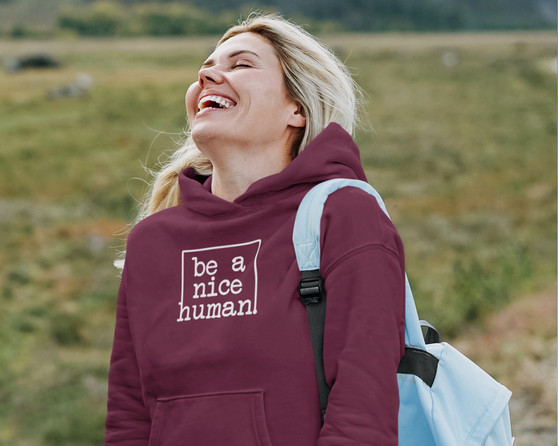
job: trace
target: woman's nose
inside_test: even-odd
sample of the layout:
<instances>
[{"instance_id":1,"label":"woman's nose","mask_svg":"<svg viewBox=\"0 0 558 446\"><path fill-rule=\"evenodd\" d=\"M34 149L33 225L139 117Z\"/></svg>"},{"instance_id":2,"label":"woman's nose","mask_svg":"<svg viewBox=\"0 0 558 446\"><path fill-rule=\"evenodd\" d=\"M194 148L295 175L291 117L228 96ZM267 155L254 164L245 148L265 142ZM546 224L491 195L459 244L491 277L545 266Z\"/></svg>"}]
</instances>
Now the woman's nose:
<instances>
[{"instance_id":1,"label":"woman's nose","mask_svg":"<svg viewBox=\"0 0 558 446\"><path fill-rule=\"evenodd\" d=\"M203 88L205 84L209 83L213 83L217 84L222 82L222 75L218 69L214 65L209 67L205 67L199 70L198 80L201 87Z\"/></svg>"}]
</instances>

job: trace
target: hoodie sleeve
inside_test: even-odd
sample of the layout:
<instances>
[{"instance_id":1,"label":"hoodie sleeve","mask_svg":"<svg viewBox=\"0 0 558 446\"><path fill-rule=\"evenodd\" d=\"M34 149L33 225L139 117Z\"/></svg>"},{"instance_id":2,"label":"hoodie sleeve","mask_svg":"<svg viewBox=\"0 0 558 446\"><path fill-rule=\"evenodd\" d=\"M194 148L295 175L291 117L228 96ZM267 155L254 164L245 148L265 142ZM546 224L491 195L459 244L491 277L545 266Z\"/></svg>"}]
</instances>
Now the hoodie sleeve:
<instances>
[{"instance_id":1,"label":"hoodie sleeve","mask_svg":"<svg viewBox=\"0 0 558 446\"><path fill-rule=\"evenodd\" d=\"M390 220L381 210L372 196L353 188L347 188L333 193L327 201L322 220L322 269L327 297L324 343L324 361L326 378L331 388L325 421L318 440L317 446L373 445L397 446L399 397L397 378L397 368L404 351L404 259L402 243Z\"/></svg>"},{"instance_id":2,"label":"hoodie sleeve","mask_svg":"<svg viewBox=\"0 0 558 446\"><path fill-rule=\"evenodd\" d=\"M124 270L117 301L116 320L113 347L110 364L107 412L105 438L105 445L110 446L114 445L123 446L147 446L150 432L150 416L144 404L143 399L138 366L128 320L126 287L125 278L126 270Z\"/></svg>"}]
</instances>

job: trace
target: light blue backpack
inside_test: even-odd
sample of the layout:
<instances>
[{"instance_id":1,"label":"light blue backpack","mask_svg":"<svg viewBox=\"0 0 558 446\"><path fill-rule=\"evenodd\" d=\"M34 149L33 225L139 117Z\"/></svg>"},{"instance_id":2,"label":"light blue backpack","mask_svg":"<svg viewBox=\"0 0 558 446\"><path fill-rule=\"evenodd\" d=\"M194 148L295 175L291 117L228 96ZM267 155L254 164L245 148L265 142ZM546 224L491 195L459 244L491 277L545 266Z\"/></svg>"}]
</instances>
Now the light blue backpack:
<instances>
[{"instance_id":1,"label":"light blue backpack","mask_svg":"<svg viewBox=\"0 0 558 446\"><path fill-rule=\"evenodd\" d=\"M439 341L439 336L433 327L419 319L407 277L406 283L405 334L405 354L399 366L398 377L400 402L399 417L399 446L513 446L508 404L511 392L447 343ZM298 265L303 277L299 286L300 297L307 308L323 418L325 413L329 391L325 378L323 362L323 333L325 318L325 292L320 272L320 221L325 202L330 193L347 186L357 187L373 195L384 212L389 216L380 195L367 183L359 180L333 179L319 184L309 191L300 204L294 226L293 239ZM428 327L424 336L422 326Z\"/></svg>"}]
</instances>

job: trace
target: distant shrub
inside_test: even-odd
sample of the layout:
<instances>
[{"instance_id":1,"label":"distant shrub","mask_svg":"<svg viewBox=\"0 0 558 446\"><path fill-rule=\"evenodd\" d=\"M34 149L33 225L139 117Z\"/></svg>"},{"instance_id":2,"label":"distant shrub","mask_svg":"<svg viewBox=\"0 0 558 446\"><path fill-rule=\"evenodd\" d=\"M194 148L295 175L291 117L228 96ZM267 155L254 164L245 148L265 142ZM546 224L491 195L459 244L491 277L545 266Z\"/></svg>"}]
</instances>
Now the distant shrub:
<instances>
[{"instance_id":1,"label":"distant shrub","mask_svg":"<svg viewBox=\"0 0 558 446\"><path fill-rule=\"evenodd\" d=\"M187 5L175 3L171 3L162 8L160 4L150 3L135 6L132 10L133 15L140 26L144 34L155 36L162 36L185 35L216 33L221 32L225 25L220 22L215 16L206 11Z\"/></svg>"},{"instance_id":2,"label":"distant shrub","mask_svg":"<svg viewBox=\"0 0 558 446\"><path fill-rule=\"evenodd\" d=\"M162 5L158 3L141 3L128 8L112 1L106 0L98 0L88 6L63 10L58 17L58 27L64 31L73 31L80 35L91 36L139 35L166 36L217 34L221 33L234 22L233 18L237 15L230 12L216 14L212 11L199 8L188 4L173 2Z\"/></svg>"},{"instance_id":3,"label":"distant shrub","mask_svg":"<svg viewBox=\"0 0 558 446\"><path fill-rule=\"evenodd\" d=\"M24 25L18 24L13 26L9 33L9 37L17 39L18 38L23 38L27 37L31 34L30 33Z\"/></svg>"},{"instance_id":4,"label":"distant shrub","mask_svg":"<svg viewBox=\"0 0 558 446\"><path fill-rule=\"evenodd\" d=\"M12 288L6 285L2 288L2 290L1 295L3 299L8 300L12 300L13 298L14 297Z\"/></svg>"},{"instance_id":5,"label":"distant shrub","mask_svg":"<svg viewBox=\"0 0 558 446\"><path fill-rule=\"evenodd\" d=\"M81 316L64 313L56 313L50 319L50 332L52 337L59 345L66 346L76 345L82 342L83 338L81 332L81 328L83 321Z\"/></svg>"},{"instance_id":6,"label":"distant shrub","mask_svg":"<svg viewBox=\"0 0 558 446\"><path fill-rule=\"evenodd\" d=\"M22 267L19 268L15 268L8 272L7 276L8 282L11 282L16 285L25 285L30 283L31 279L30 273L27 268Z\"/></svg>"},{"instance_id":7,"label":"distant shrub","mask_svg":"<svg viewBox=\"0 0 558 446\"><path fill-rule=\"evenodd\" d=\"M61 30L75 30L79 35L94 36L114 36L119 34L123 26L123 21L124 13L123 9L119 4L109 1L102 0L92 3L88 8L78 9L67 9L62 11L58 18L58 25Z\"/></svg>"},{"instance_id":8,"label":"distant shrub","mask_svg":"<svg viewBox=\"0 0 558 446\"><path fill-rule=\"evenodd\" d=\"M22 333L20 334L30 333L34 332L36 328L35 325L31 319L28 314L20 314L12 317L10 322L11 328L14 332Z\"/></svg>"}]
</instances>

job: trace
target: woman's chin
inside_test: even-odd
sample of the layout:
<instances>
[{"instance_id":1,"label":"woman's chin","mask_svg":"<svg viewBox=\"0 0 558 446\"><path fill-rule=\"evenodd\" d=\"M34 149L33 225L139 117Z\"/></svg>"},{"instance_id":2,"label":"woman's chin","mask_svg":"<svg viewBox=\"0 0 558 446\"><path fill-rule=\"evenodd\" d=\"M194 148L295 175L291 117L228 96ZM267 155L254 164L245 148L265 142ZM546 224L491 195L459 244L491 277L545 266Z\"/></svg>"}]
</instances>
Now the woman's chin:
<instances>
[{"instance_id":1,"label":"woman's chin","mask_svg":"<svg viewBox=\"0 0 558 446\"><path fill-rule=\"evenodd\" d=\"M203 151L203 147L218 144L223 145L230 137L230 133L222 125L218 125L206 122L197 122L191 128L191 135L198 148Z\"/></svg>"}]
</instances>

